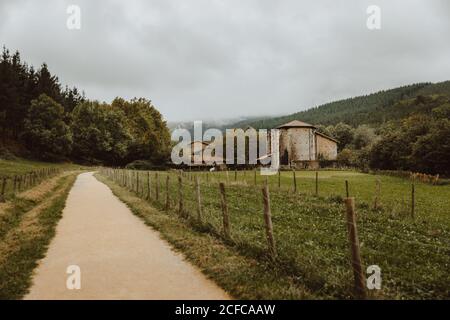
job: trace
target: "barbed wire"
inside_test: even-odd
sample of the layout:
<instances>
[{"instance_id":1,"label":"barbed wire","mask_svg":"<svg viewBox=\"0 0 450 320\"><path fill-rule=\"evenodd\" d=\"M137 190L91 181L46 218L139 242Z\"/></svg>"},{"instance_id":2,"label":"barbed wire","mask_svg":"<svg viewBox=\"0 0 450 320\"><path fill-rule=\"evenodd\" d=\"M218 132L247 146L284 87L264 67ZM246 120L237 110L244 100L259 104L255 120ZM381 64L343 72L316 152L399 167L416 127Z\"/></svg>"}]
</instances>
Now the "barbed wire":
<instances>
[{"instance_id":1,"label":"barbed wire","mask_svg":"<svg viewBox=\"0 0 450 320\"><path fill-rule=\"evenodd\" d=\"M368 221L360 220L357 226L361 233L363 229L366 232L368 228L371 234L375 233L382 235L386 238L388 238L391 240L400 241L405 243L424 246L429 247L436 248L435 244L426 243L422 241L414 240L409 240L396 237L389 235L378 230L375 231L369 227L364 224ZM318 216L311 215L306 217L314 217L332 222L333 223L338 223L340 219L334 218L330 218L322 215ZM183 178L182 183L183 187L195 189L195 182ZM227 203L228 209L238 212L242 211L243 209L228 202ZM246 215L251 216L256 216L260 214L253 211L246 210L245 211ZM449 250L450 248L440 242L439 246L443 249ZM179 174L175 173L166 173L165 176L179 176ZM242 185L234 184L229 184L226 186L233 187L242 187ZM190 199L185 197L184 201L191 201L195 204L195 199ZM234 199L233 194L227 194L227 199ZM255 202L259 196L255 193L250 193L250 195L255 194L256 197ZM220 206L220 201L218 201L218 205ZM217 182L218 186L221 182ZM179 184L178 180L176 183ZM194 192L196 190L191 190ZM191 195L194 197L196 195Z\"/></svg>"},{"instance_id":2,"label":"barbed wire","mask_svg":"<svg viewBox=\"0 0 450 320\"><path fill-rule=\"evenodd\" d=\"M404 239L390 235L379 230L373 230L370 226L366 225L368 221L360 220L357 225L360 235L370 235L375 236L380 235L384 237L383 241L387 239L420 246L441 250L450 250L450 247L443 243L436 244L428 243L423 241ZM195 177L186 182L182 178L182 186L193 190L183 190L185 198L184 200L186 203L190 202L194 207L196 206L195 193ZM301 215L304 218L325 220L337 224L341 222L345 225L346 221L340 217L329 217L321 215ZM232 211L239 212L245 211L245 215L251 218L254 216L256 217L261 214L251 210L244 210L240 207L235 205L228 201L227 204L228 209ZM235 195L232 193L228 193L226 197L230 200L236 200L239 195ZM228 184L227 186L232 188L235 187L248 187L241 184ZM219 200L216 202L209 202L214 204L217 210L221 205ZM249 193L246 195L251 195L255 194L255 203L257 203L259 196L255 193ZM166 173L165 176L180 176L176 173ZM199 182L203 188L206 186L205 182L201 183L199 178ZM179 184L179 180L174 183ZM207 187L211 182L209 180ZM216 183L219 185L220 181Z\"/></svg>"},{"instance_id":3,"label":"barbed wire","mask_svg":"<svg viewBox=\"0 0 450 320\"><path fill-rule=\"evenodd\" d=\"M415 240L410 240L398 238L378 230L374 230L364 223L360 222L357 227L360 234L369 234L379 238L380 234L385 238L382 240L392 240L421 246L430 247L436 249L436 245ZM192 188L193 193L186 193L186 190L183 190L186 197L183 199L185 208L195 210L198 204L195 199L195 183L182 183L188 188ZM331 217L320 215L302 215L302 218L307 218L311 220L325 220L331 222L335 225L340 225L344 226L349 223L344 219L344 215L341 217L337 216ZM431 289L425 288L415 283L407 285L401 283L400 286L408 288L418 289L424 292L434 291ZM211 201L208 201L208 206L203 206L210 208L212 203L216 212L220 212L220 201L215 202ZM238 212L244 211L239 207L227 202L228 209ZM344 254L344 253L335 252L335 256L342 259L342 258L349 259L349 253ZM226 195L228 200L236 199L239 195L231 193ZM260 213L250 212L246 209L246 215L250 217L256 216ZM438 249L450 250L446 245L439 244ZM255 203L257 202L259 197L257 193L249 193L249 195L255 194ZM217 232L221 233L220 226L213 227ZM367 275L357 272L359 276L361 276L365 279ZM350 259L349 263L358 263ZM245 239L242 235L238 235L239 238ZM210 219L207 223L213 223ZM376 253L379 250L373 249ZM211 214L207 216L211 219ZM220 216L218 218L214 220L220 220ZM177 188L176 185L171 188ZM189 198L187 195L193 196ZM301 247L305 247L304 243ZM219 221L213 221L217 223ZM313 256L312 252L310 256ZM172 197L173 199L177 197Z\"/></svg>"}]
</instances>

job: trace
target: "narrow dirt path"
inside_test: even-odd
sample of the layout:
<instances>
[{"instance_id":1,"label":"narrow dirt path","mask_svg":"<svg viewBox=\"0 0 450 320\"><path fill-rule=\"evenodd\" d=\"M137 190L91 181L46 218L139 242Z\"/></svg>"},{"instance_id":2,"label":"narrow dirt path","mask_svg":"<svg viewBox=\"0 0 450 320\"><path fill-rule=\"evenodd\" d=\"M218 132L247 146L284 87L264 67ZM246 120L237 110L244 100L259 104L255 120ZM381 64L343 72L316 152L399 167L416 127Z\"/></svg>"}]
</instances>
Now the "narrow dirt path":
<instances>
[{"instance_id":1,"label":"narrow dirt path","mask_svg":"<svg viewBox=\"0 0 450 320\"><path fill-rule=\"evenodd\" d=\"M184 260L180 254L174 252L164 240L160 239L158 233L147 226L130 212L129 208L113 195L110 189L95 178L92 173L84 173L79 175L68 197L63 216L56 229L56 235L51 243L46 257L42 260L35 273L31 290L25 299L193 299L229 299L228 295L193 266ZM81 271L81 289L67 289L66 282L70 275L66 272L69 265L78 265Z\"/></svg>"}]
</instances>

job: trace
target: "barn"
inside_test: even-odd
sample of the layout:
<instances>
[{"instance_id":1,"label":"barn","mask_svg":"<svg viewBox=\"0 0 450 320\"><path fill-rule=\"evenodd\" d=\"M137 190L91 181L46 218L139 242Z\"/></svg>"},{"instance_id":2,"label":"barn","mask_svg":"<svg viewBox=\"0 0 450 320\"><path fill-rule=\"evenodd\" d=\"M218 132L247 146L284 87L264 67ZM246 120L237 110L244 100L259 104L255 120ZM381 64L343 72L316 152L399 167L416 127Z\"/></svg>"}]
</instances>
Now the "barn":
<instances>
[{"instance_id":1,"label":"barn","mask_svg":"<svg viewBox=\"0 0 450 320\"><path fill-rule=\"evenodd\" d=\"M280 130L279 149L280 147L280 165L289 165L298 168L319 168L319 160L325 160L332 161L336 160L337 154L337 140L324 134L319 132L315 126L298 120L295 120L276 127Z\"/></svg>"},{"instance_id":2,"label":"barn","mask_svg":"<svg viewBox=\"0 0 450 320\"><path fill-rule=\"evenodd\" d=\"M219 164L223 162L223 157L209 156L204 152L206 148L210 143L211 142L201 141L192 141L190 144L190 158L191 162L190 162L189 166L194 167L200 167L205 166L209 167L213 164ZM200 163L195 163L195 158L201 159Z\"/></svg>"}]
</instances>

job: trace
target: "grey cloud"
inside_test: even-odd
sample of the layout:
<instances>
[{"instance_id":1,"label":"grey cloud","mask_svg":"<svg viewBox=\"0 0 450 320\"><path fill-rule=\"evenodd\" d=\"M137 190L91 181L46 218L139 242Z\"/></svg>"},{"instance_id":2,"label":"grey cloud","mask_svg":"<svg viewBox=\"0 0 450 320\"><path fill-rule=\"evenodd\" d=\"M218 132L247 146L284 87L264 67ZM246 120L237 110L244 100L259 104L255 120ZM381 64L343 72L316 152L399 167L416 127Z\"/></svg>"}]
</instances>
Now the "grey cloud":
<instances>
[{"instance_id":1,"label":"grey cloud","mask_svg":"<svg viewBox=\"0 0 450 320\"><path fill-rule=\"evenodd\" d=\"M420 81L440 81L450 78L449 2L444 0L418 1L358 0L344 1L321 0L312 2L291 0L276 1L264 0L136 0L126 1L52 0L32 1L0 1L0 39L8 48L20 50L24 59L36 65L46 61L62 82L84 89L90 98L109 101L116 96L126 97L143 96L152 99L168 120L214 119L250 115L283 114L293 112L331 100ZM69 4L79 4L82 10L82 30L70 31L65 28L66 9ZM369 32L366 27L366 7L376 2L382 9L382 30Z\"/></svg>"}]
</instances>

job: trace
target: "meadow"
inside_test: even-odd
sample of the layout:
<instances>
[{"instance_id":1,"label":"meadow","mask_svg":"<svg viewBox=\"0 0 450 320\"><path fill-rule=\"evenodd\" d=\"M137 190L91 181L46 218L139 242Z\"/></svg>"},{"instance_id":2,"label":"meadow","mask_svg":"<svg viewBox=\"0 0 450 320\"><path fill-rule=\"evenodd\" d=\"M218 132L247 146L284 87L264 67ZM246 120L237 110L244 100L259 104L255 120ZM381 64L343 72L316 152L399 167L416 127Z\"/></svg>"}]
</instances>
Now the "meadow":
<instances>
[{"instance_id":1,"label":"meadow","mask_svg":"<svg viewBox=\"0 0 450 320\"><path fill-rule=\"evenodd\" d=\"M39 169L48 168L59 168L70 169L79 168L81 166L70 163L51 163L47 162L37 161L22 159L8 160L0 159L0 176L11 176L28 173Z\"/></svg>"},{"instance_id":2,"label":"meadow","mask_svg":"<svg viewBox=\"0 0 450 320\"><path fill-rule=\"evenodd\" d=\"M0 159L0 202L13 198L17 193L25 191L54 176L64 171L71 170L80 170L84 167L70 163L52 163L20 159L8 160Z\"/></svg>"},{"instance_id":3,"label":"meadow","mask_svg":"<svg viewBox=\"0 0 450 320\"><path fill-rule=\"evenodd\" d=\"M318 195L330 197L337 196L346 197L345 181L348 181L349 195L355 197L357 202L373 205L377 187L377 179L380 183L379 205L393 214L409 214L411 207L411 187L412 181L408 179L383 175L367 174L355 171L321 170L318 174ZM425 183L415 182L415 216L425 218L450 225L450 185L433 185ZM315 195L315 179L316 171L304 170L295 172L298 192L307 195ZM289 171L281 171L281 189L290 192L294 190L293 173ZM235 172L198 173L202 175L211 175L214 180L234 182ZM243 182L250 186L254 183L254 171L237 171L237 182ZM278 189L278 175L267 176L271 191ZM266 177L257 174L256 179L258 186L266 181Z\"/></svg>"},{"instance_id":4,"label":"meadow","mask_svg":"<svg viewBox=\"0 0 450 320\"><path fill-rule=\"evenodd\" d=\"M341 299L354 298L353 277L343 201L346 193L344 181L348 180L349 194L356 199L357 225L363 266L378 265L382 270L382 290L371 290L368 297L383 299L449 299L450 278L447 273L450 262L450 222L448 214L450 207L450 186L415 183L415 214L411 217L411 181L407 179L348 171L318 171L318 195L316 195L315 171L296 171L297 192L294 192L293 172L281 172L279 188L277 175L268 177L275 242L278 255L274 260L268 253L263 217L262 186L267 178L256 174L256 181L253 171L221 172L181 172L182 185L180 189L177 172L144 172L118 170L113 172L102 171L119 184L143 198L160 211L183 222L198 234L208 234L234 250L235 254L253 261L255 275L238 277L228 275L226 270L220 274L210 272L212 277L238 298L263 299L334 298ZM223 232L221 200L218 185L224 181L231 228L231 237L226 237ZM267 272L276 274L281 283L290 283L281 287L274 282L259 284L256 291L254 283L249 283L245 278L265 277ZM196 177L199 181L201 192L201 216L199 216L195 182ZM373 207L377 179L381 186L377 209ZM190 254L193 262L203 264L206 257ZM182 212L179 211L180 190L183 199ZM170 241L170 230L162 231ZM170 209L166 211L166 199L168 195ZM121 191L116 188L116 194L121 198ZM168 193L165 183L169 175ZM206 269L215 267L201 265Z\"/></svg>"}]
</instances>

